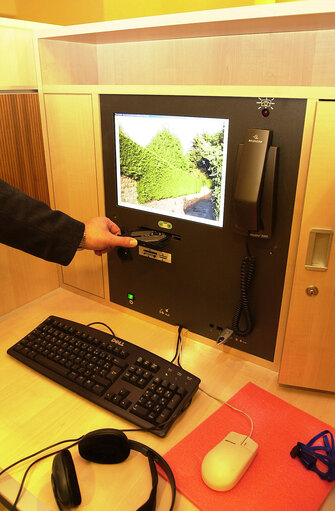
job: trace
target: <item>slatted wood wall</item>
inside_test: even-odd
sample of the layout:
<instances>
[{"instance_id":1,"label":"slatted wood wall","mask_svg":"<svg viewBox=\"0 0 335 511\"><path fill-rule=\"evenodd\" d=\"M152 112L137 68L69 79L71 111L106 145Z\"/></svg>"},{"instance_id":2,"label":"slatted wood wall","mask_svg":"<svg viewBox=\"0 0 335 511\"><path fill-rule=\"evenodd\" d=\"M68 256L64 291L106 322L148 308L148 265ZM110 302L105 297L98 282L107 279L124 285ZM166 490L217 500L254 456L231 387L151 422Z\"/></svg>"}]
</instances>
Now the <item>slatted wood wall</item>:
<instances>
[{"instance_id":1,"label":"slatted wood wall","mask_svg":"<svg viewBox=\"0 0 335 511\"><path fill-rule=\"evenodd\" d=\"M16 93L14 94L0 94L0 178L15 186L30 195L49 204L49 197L41 123L38 93Z\"/></svg>"}]
</instances>

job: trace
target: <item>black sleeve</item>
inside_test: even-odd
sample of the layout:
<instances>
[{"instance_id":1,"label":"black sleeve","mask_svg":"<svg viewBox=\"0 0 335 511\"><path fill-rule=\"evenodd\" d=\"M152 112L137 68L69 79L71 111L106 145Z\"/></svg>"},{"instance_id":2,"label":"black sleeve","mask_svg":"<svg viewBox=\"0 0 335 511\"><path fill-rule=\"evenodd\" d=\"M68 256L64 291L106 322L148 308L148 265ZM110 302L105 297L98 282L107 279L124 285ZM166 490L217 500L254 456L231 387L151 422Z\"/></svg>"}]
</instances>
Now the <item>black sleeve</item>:
<instances>
[{"instance_id":1,"label":"black sleeve","mask_svg":"<svg viewBox=\"0 0 335 511\"><path fill-rule=\"evenodd\" d=\"M8 184L0 179L0 243L13 247L43 259L63 265L68 265L74 256L81 240L85 229L84 223L78 221L60 211L53 210L45 203L32 198L16 188Z\"/></svg>"}]
</instances>

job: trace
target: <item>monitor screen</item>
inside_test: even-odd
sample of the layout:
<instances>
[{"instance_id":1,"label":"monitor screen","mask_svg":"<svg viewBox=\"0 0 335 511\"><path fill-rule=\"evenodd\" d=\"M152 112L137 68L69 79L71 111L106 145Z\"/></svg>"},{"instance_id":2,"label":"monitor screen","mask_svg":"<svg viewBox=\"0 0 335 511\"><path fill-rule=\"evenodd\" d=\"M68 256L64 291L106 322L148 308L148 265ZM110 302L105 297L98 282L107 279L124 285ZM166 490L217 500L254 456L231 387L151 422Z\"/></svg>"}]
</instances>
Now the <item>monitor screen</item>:
<instances>
[{"instance_id":1,"label":"monitor screen","mask_svg":"<svg viewBox=\"0 0 335 511\"><path fill-rule=\"evenodd\" d=\"M115 131L117 202L119 206L222 227L223 223L228 131L229 119L170 115L162 115L114 113Z\"/></svg>"}]
</instances>

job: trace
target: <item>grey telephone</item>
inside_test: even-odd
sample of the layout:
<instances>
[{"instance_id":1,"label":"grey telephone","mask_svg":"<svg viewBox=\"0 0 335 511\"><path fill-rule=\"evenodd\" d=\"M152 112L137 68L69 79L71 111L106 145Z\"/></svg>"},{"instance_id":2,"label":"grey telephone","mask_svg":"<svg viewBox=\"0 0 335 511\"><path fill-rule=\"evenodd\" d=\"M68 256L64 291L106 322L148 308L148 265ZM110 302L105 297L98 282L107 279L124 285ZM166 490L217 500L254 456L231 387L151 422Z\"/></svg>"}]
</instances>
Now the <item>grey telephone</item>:
<instances>
[{"instance_id":1,"label":"grey telephone","mask_svg":"<svg viewBox=\"0 0 335 511\"><path fill-rule=\"evenodd\" d=\"M258 129L248 129L245 136L244 143L239 145L237 160L237 174L233 199L233 229L243 235L262 238L271 238L272 228L276 166L278 148L270 145L271 138L271 134L270 130Z\"/></svg>"}]
</instances>

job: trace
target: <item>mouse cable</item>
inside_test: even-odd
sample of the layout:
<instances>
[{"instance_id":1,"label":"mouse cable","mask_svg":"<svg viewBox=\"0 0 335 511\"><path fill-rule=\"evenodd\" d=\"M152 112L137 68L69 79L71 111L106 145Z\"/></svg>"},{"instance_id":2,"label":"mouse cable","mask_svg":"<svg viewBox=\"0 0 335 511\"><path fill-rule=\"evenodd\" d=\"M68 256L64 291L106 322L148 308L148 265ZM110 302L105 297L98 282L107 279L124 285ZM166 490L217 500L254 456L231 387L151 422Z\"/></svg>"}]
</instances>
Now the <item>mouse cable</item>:
<instances>
[{"instance_id":1,"label":"mouse cable","mask_svg":"<svg viewBox=\"0 0 335 511\"><path fill-rule=\"evenodd\" d=\"M246 412L236 407L235 407L227 402L215 396L214 396L203 389L204 388L199 387L200 392L201 391L208 396L222 404L227 406L236 411L244 415L249 419L251 427L250 430L249 435L246 436L246 439L251 437L253 432L254 426L253 420L252 419L250 415Z\"/></svg>"}]
</instances>

